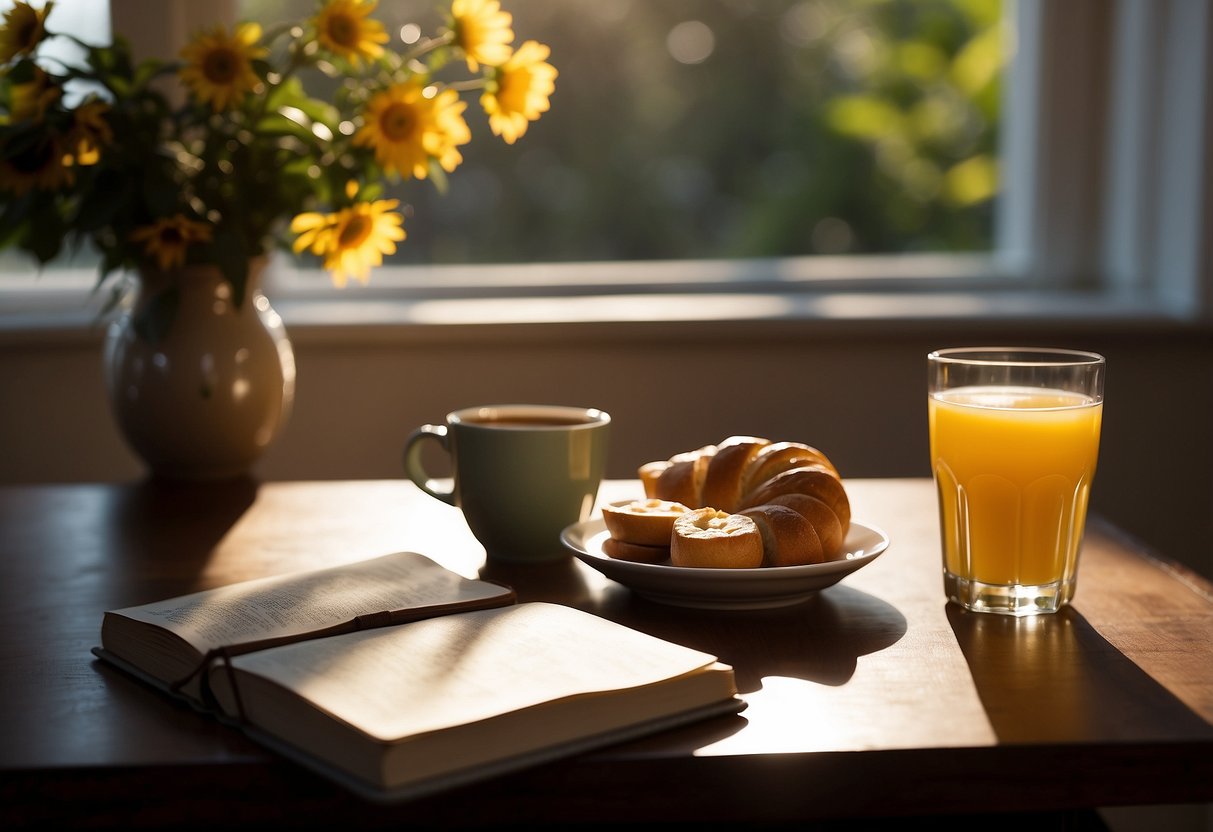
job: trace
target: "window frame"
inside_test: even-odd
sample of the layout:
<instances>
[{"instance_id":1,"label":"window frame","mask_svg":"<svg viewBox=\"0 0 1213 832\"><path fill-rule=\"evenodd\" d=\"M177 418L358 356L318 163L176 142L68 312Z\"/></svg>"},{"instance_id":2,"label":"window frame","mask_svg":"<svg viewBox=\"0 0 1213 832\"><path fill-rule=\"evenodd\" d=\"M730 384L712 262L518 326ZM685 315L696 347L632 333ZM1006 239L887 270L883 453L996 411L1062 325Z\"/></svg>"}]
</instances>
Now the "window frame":
<instances>
[{"instance_id":1,"label":"window frame","mask_svg":"<svg viewBox=\"0 0 1213 832\"><path fill-rule=\"evenodd\" d=\"M591 317L583 300L597 296L765 295L786 300L864 295L887 298L890 303L866 305L873 315L895 320L904 315L905 303L934 292L936 315L971 317L998 313L993 300L1017 294L1021 303L1006 307L1027 318L1057 314L1057 296L1072 298L1059 308L1118 319L1133 314L1206 325L1213 321L1213 236L1203 232L1213 219L1213 12L1209 4L1172 0L1007 0L1016 38L1005 102L1003 170L994 249L989 255L911 255L777 258L758 260L527 264L503 266L386 266L376 271L369 286L335 291L323 279L297 280L304 269L285 256L273 260L266 287L286 320L310 326L356 327L362 325L443 323L442 315L417 316L417 303L451 312L460 301L541 297L550 301L538 314L575 322ZM129 39L137 55L171 55L198 26L235 20L237 0L212 2L111 0L112 27ZM80 326L97 303L79 278L60 284L22 282L0 288L0 327ZM839 303L735 304L735 316L824 318L846 314ZM500 311L483 316L465 309L450 316L455 323L502 322ZM619 303L599 305L604 317L621 315ZM961 295L979 303L947 305ZM654 317L664 307L649 304Z\"/></svg>"},{"instance_id":2,"label":"window frame","mask_svg":"<svg viewBox=\"0 0 1213 832\"><path fill-rule=\"evenodd\" d=\"M1002 253L1029 285L1058 288L1084 288L1108 294L1133 294L1164 309L1207 322L1212 318L1213 246L1203 230L1213 218L1213 89L1213 11L1208 4L1173 0L1071 0L1063 4L1044 0L1016 0L1017 52L1008 89L1004 190L996 240Z\"/></svg>"}]
</instances>

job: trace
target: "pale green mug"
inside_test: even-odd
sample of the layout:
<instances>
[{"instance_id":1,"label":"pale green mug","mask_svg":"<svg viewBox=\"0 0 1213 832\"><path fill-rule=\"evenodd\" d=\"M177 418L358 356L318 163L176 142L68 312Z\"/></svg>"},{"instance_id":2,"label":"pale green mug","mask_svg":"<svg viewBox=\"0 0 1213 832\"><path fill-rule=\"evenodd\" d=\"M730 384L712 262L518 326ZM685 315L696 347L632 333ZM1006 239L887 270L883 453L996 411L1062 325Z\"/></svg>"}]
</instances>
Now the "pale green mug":
<instances>
[{"instance_id":1,"label":"pale green mug","mask_svg":"<svg viewBox=\"0 0 1213 832\"><path fill-rule=\"evenodd\" d=\"M604 474L611 418L606 412L592 408L549 405L510 404L470 407L448 413L442 425L423 425L408 436L402 460L409 479L430 496L460 508L473 534L485 548L489 559L516 561L548 560L568 556L560 541L560 532L570 525L590 518ZM454 483L449 491L425 469L422 454L426 442L437 442L450 457Z\"/></svg>"}]
</instances>

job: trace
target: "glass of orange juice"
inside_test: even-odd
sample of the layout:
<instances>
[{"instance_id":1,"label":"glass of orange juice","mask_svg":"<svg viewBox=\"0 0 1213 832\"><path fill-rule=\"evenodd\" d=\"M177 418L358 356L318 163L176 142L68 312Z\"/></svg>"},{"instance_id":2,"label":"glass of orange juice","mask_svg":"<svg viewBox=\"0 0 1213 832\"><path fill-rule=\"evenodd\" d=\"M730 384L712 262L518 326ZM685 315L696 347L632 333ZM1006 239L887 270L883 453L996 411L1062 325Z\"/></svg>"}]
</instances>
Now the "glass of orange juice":
<instances>
[{"instance_id":1,"label":"glass of orange juice","mask_svg":"<svg viewBox=\"0 0 1213 832\"><path fill-rule=\"evenodd\" d=\"M1100 439L1106 359L1090 352L1043 348L975 347L937 350L928 354L930 455L939 501L945 592L949 600L971 610L1020 616L1056 612L1072 600Z\"/></svg>"}]
</instances>

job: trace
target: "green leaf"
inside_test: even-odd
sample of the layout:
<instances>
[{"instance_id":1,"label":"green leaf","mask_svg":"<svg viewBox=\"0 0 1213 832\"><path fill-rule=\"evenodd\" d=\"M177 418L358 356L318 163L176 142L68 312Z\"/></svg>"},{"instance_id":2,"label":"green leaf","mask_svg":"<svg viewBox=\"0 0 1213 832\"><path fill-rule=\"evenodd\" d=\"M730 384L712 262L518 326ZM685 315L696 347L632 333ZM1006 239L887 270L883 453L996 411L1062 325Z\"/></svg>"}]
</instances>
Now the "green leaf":
<instances>
[{"instance_id":1,"label":"green leaf","mask_svg":"<svg viewBox=\"0 0 1213 832\"><path fill-rule=\"evenodd\" d=\"M133 185L130 178L113 171L106 171L97 177L92 187L82 193L79 209L74 218L73 227L83 233L92 233L112 224L119 213L128 207L133 193Z\"/></svg>"},{"instance_id":2,"label":"green leaf","mask_svg":"<svg viewBox=\"0 0 1213 832\"><path fill-rule=\"evenodd\" d=\"M40 206L40 210L31 216L20 244L44 264L53 259L61 250L63 241L67 234L67 228L55 205L51 202Z\"/></svg>"},{"instance_id":3,"label":"green leaf","mask_svg":"<svg viewBox=\"0 0 1213 832\"><path fill-rule=\"evenodd\" d=\"M254 129L257 134L264 136L283 136L295 138L304 142L309 146L315 144L316 138L310 128L310 123L304 124L279 111L270 113L255 125Z\"/></svg>"},{"instance_id":4,"label":"green leaf","mask_svg":"<svg viewBox=\"0 0 1213 832\"><path fill-rule=\"evenodd\" d=\"M321 122L334 129L340 118L338 109L329 103L308 95L300 79L296 75L288 78L272 89L267 98L267 110L279 111L284 107L294 107L314 121Z\"/></svg>"},{"instance_id":5,"label":"green leaf","mask_svg":"<svg viewBox=\"0 0 1213 832\"><path fill-rule=\"evenodd\" d=\"M973 37L969 42L965 44L953 60L950 75L956 86L969 95L974 95L997 78L1004 61L1001 30L996 27L991 27Z\"/></svg>"},{"instance_id":6,"label":"green leaf","mask_svg":"<svg viewBox=\"0 0 1213 832\"><path fill-rule=\"evenodd\" d=\"M142 196L148 210L153 217L168 217L173 215L181 209L180 196L180 187L174 182L161 175L155 167L149 167L142 180Z\"/></svg>"},{"instance_id":7,"label":"green leaf","mask_svg":"<svg viewBox=\"0 0 1213 832\"><path fill-rule=\"evenodd\" d=\"M449 186L447 174L436 159L430 158L428 166L428 172L434 186L438 193L444 195L448 192Z\"/></svg>"},{"instance_id":8,"label":"green leaf","mask_svg":"<svg viewBox=\"0 0 1213 832\"><path fill-rule=\"evenodd\" d=\"M8 70L6 74L7 79L13 84L17 85L29 83L35 80L35 74L36 64L33 60L27 59L22 59Z\"/></svg>"},{"instance_id":9,"label":"green leaf","mask_svg":"<svg viewBox=\"0 0 1213 832\"><path fill-rule=\"evenodd\" d=\"M966 206L986 201L994 196L998 189L998 173L997 162L990 155L978 154L955 165L946 173L944 194L947 199L958 205Z\"/></svg>"},{"instance_id":10,"label":"green leaf","mask_svg":"<svg viewBox=\"0 0 1213 832\"><path fill-rule=\"evenodd\" d=\"M121 39L116 39L112 46L92 46L87 49L86 56L87 63L102 77L109 76L129 82L133 77L134 73L129 53Z\"/></svg>"},{"instance_id":11,"label":"green leaf","mask_svg":"<svg viewBox=\"0 0 1213 832\"><path fill-rule=\"evenodd\" d=\"M447 64L451 57L451 53L449 49L438 49L431 53L428 62L429 72L434 73L441 69Z\"/></svg>"},{"instance_id":12,"label":"green leaf","mask_svg":"<svg viewBox=\"0 0 1213 832\"><path fill-rule=\"evenodd\" d=\"M168 74L174 72L174 68L161 62L149 59L142 62L138 67L134 76L133 82L136 87L143 87L159 76Z\"/></svg>"},{"instance_id":13,"label":"green leaf","mask_svg":"<svg viewBox=\"0 0 1213 832\"><path fill-rule=\"evenodd\" d=\"M361 194L364 200L371 201L377 200L383 197L384 193L384 184L380 181L372 181L365 184L361 190Z\"/></svg>"},{"instance_id":14,"label":"green leaf","mask_svg":"<svg viewBox=\"0 0 1213 832\"><path fill-rule=\"evenodd\" d=\"M896 106L878 96L870 95L851 95L837 97L829 102L827 114L829 124L837 133L863 139L876 140L891 134L899 134L903 131L902 114Z\"/></svg>"},{"instance_id":15,"label":"green leaf","mask_svg":"<svg viewBox=\"0 0 1213 832\"><path fill-rule=\"evenodd\" d=\"M262 80L275 71L273 65L268 61L262 58L251 60L251 65L253 70Z\"/></svg>"},{"instance_id":16,"label":"green leaf","mask_svg":"<svg viewBox=\"0 0 1213 832\"><path fill-rule=\"evenodd\" d=\"M120 249L116 247L105 248L99 268L98 278L95 288L100 288L111 274L121 268L123 264L123 256Z\"/></svg>"},{"instance_id":17,"label":"green leaf","mask_svg":"<svg viewBox=\"0 0 1213 832\"><path fill-rule=\"evenodd\" d=\"M35 192L31 190L20 197L9 201L5 201L0 212L0 248L12 242L12 238L25 224L33 210Z\"/></svg>"},{"instance_id":18,"label":"green leaf","mask_svg":"<svg viewBox=\"0 0 1213 832\"><path fill-rule=\"evenodd\" d=\"M246 292L249 260L252 252L249 242L242 234L238 233L229 226L225 226L218 228L211 243L207 248L207 257L219 267L232 288L233 305L237 308L242 308Z\"/></svg>"},{"instance_id":19,"label":"green leaf","mask_svg":"<svg viewBox=\"0 0 1213 832\"><path fill-rule=\"evenodd\" d=\"M39 122L22 122L4 129L0 134L0 156L11 159L31 150L39 144L48 139L46 124Z\"/></svg>"}]
</instances>

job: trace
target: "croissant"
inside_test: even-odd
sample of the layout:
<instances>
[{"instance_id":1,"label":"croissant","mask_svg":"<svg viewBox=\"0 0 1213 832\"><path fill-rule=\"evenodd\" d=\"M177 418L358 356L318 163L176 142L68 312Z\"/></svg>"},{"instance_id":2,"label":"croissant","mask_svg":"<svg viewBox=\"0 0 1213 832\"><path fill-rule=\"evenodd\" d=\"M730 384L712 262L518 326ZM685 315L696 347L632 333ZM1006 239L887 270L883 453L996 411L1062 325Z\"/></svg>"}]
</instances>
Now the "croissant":
<instances>
[{"instance_id":1,"label":"croissant","mask_svg":"<svg viewBox=\"0 0 1213 832\"><path fill-rule=\"evenodd\" d=\"M713 509L716 525L730 527L734 538L743 533L748 539L761 538L762 566L804 565L838 558L852 519L849 499L837 469L823 452L807 444L737 435L718 443L644 464L638 471L647 498L680 503L692 509ZM728 547L739 548L737 540L689 521L676 524L671 540L671 560L678 566L753 566L752 556L730 558L724 550ZM723 519L731 514L748 518L743 522Z\"/></svg>"}]
</instances>

